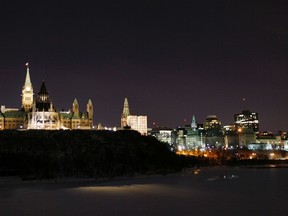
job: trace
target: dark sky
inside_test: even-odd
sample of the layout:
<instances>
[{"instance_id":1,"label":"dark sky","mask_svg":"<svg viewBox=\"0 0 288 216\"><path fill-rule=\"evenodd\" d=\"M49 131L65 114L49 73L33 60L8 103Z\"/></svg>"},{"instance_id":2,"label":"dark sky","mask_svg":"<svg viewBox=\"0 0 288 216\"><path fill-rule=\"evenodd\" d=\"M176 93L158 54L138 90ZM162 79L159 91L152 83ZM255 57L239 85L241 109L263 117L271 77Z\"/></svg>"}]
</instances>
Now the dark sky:
<instances>
[{"instance_id":1,"label":"dark sky","mask_svg":"<svg viewBox=\"0 0 288 216\"><path fill-rule=\"evenodd\" d=\"M37 94L43 78L57 110L71 108L74 98L78 99L81 109L85 111L87 102L91 97L94 107L95 124L100 122L106 126L120 126L120 117L123 107L124 98L128 97L132 114L148 116L149 126L154 121L160 126L168 126L173 127L184 124L184 118L189 124L193 113L200 124L207 115L216 114L223 124L233 123L235 113L248 109L259 114L260 130L288 130L288 93L287 89L288 69L288 1L284 0L258 1L218 1L214 0L192 1L151 0L143 1L23 1L5 1L0 3L0 60L1 88L0 103L10 107L21 107L21 92L25 76L25 63L29 61L32 83Z\"/></svg>"}]
</instances>

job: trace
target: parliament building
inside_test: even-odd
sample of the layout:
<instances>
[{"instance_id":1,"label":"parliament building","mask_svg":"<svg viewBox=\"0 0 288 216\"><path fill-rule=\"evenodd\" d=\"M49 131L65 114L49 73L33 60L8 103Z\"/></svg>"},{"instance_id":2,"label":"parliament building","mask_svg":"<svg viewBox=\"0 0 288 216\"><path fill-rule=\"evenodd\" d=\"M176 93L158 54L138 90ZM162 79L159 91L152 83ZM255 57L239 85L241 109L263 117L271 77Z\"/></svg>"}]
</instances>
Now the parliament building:
<instances>
[{"instance_id":1,"label":"parliament building","mask_svg":"<svg viewBox=\"0 0 288 216\"><path fill-rule=\"evenodd\" d=\"M20 109L8 108L2 105L0 113L0 130L9 129L38 129L47 130L70 129L93 129L93 105L91 100L89 99L87 104L87 108L86 112L79 112L79 105L77 99L75 99L72 106L72 110L58 112L55 108L47 90L44 80L42 83L39 91L36 97L34 95L33 86L31 82L29 69L29 65L26 64L27 67L25 81L22 91L22 105Z\"/></svg>"}]
</instances>

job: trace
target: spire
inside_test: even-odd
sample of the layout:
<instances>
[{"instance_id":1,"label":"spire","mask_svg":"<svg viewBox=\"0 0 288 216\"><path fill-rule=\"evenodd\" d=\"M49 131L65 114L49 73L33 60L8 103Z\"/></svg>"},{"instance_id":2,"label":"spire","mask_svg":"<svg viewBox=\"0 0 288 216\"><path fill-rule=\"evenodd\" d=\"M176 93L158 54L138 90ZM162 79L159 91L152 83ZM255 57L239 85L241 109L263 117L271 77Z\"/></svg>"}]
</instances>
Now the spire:
<instances>
[{"instance_id":1,"label":"spire","mask_svg":"<svg viewBox=\"0 0 288 216\"><path fill-rule=\"evenodd\" d=\"M123 112L123 116L126 117L130 115L129 104L128 105L128 100L129 99L125 98L124 103Z\"/></svg>"},{"instance_id":2,"label":"spire","mask_svg":"<svg viewBox=\"0 0 288 216\"><path fill-rule=\"evenodd\" d=\"M78 106L78 101L76 97L73 102L73 106L76 105Z\"/></svg>"},{"instance_id":3,"label":"spire","mask_svg":"<svg viewBox=\"0 0 288 216\"><path fill-rule=\"evenodd\" d=\"M121 115L121 128L123 128L127 126L127 118L130 114L129 106L128 101L128 100L126 97L124 101L123 113Z\"/></svg>"},{"instance_id":4,"label":"spire","mask_svg":"<svg viewBox=\"0 0 288 216\"><path fill-rule=\"evenodd\" d=\"M31 82L29 70L29 63L26 63L26 72L25 85L31 85Z\"/></svg>"},{"instance_id":5,"label":"spire","mask_svg":"<svg viewBox=\"0 0 288 216\"><path fill-rule=\"evenodd\" d=\"M49 111L52 112L53 112L53 102L51 100L50 107Z\"/></svg>"},{"instance_id":6,"label":"spire","mask_svg":"<svg viewBox=\"0 0 288 216\"><path fill-rule=\"evenodd\" d=\"M40 89L38 93L38 100L42 102L49 102L49 94L46 88L45 82L43 80L40 88Z\"/></svg>"},{"instance_id":7,"label":"spire","mask_svg":"<svg viewBox=\"0 0 288 216\"><path fill-rule=\"evenodd\" d=\"M93 112L93 105L91 99L89 99L87 105L87 112L93 114L90 112Z\"/></svg>"},{"instance_id":8,"label":"spire","mask_svg":"<svg viewBox=\"0 0 288 216\"><path fill-rule=\"evenodd\" d=\"M191 128L195 131L197 127L197 123L196 122L194 114L192 117Z\"/></svg>"},{"instance_id":9,"label":"spire","mask_svg":"<svg viewBox=\"0 0 288 216\"><path fill-rule=\"evenodd\" d=\"M91 99L89 99L87 105L87 112L88 116L89 124L92 129L93 125L93 105Z\"/></svg>"},{"instance_id":10,"label":"spire","mask_svg":"<svg viewBox=\"0 0 288 216\"><path fill-rule=\"evenodd\" d=\"M90 98L88 101L88 105L92 105L92 102Z\"/></svg>"},{"instance_id":11,"label":"spire","mask_svg":"<svg viewBox=\"0 0 288 216\"><path fill-rule=\"evenodd\" d=\"M78 101L75 97L73 104L73 111L75 115L79 115L79 106Z\"/></svg>"},{"instance_id":12,"label":"spire","mask_svg":"<svg viewBox=\"0 0 288 216\"><path fill-rule=\"evenodd\" d=\"M33 88L30 77L29 69L29 65L30 64L26 63L26 73L25 82L22 89L22 95L21 93L22 99L22 109L24 109L26 111L30 110L32 108L33 104L33 94L34 96Z\"/></svg>"}]
</instances>

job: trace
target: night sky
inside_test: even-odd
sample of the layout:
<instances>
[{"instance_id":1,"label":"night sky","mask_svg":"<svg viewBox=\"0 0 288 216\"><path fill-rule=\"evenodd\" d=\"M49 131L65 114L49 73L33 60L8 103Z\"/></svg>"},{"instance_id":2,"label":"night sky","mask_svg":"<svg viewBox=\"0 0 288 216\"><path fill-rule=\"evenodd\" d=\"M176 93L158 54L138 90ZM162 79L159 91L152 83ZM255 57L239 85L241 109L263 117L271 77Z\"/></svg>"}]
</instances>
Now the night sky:
<instances>
[{"instance_id":1,"label":"night sky","mask_svg":"<svg viewBox=\"0 0 288 216\"><path fill-rule=\"evenodd\" d=\"M288 69L288 1L284 0L234 1L218 1L214 0L192 1L151 0L141 1L72 1L3 1L0 5L0 78L1 87L0 104L10 107L21 107L21 92L26 72L25 63L29 61L31 78L35 93L38 93L43 78L57 110L71 109L74 98L78 99L81 111L85 111L88 99L92 100L94 107L94 125L100 122L105 126L120 126L120 118L123 107L124 98L128 97L131 113L137 115L147 115L149 126L154 122L160 126L174 127L189 123L193 114L199 123L203 122L207 115L217 115L223 125L233 123L235 114L247 109L259 113L260 131L267 130L275 132L279 130L288 130L288 93L287 89Z\"/></svg>"}]
</instances>

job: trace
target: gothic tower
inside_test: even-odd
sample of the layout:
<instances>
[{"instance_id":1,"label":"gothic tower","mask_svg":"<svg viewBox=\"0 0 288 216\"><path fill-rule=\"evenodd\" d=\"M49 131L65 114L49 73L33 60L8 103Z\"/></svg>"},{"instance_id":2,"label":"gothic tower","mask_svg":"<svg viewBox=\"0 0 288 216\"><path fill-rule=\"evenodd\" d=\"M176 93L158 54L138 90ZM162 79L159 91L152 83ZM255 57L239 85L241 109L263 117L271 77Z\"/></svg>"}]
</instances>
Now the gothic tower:
<instances>
[{"instance_id":1,"label":"gothic tower","mask_svg":"<svg viewBox=\"0 0 288 216\"><path fill-rule=\"evenodd\" d=\"M121 128L123 128L127 126L128 126L127 123L127 118L130 114L129 106L128 101L127 97L126 99L125 97L124 103L123 112L121 116Z\"/></svg>"},{"instance_id":2,"label":"gothic tower","mask_svg":"<svg viewBox=\"0 0 288 216\"><path fill-rule=\"evenodd\" d=\"M89 123L92 128L93 125L93 105L91 99L89 99L87 105L87 111Z\"/></svg>"},{"instance_id":3,"label":"gothic tower","mask_svg":"<svg viewBox=\"0 0 288 216\"><path fill-rule=\"evenodd\" d=\"M78 101L75 97L73 104L73 112L75 116L79 116L79 106Z\"/></svg>"},{"instance_id":4,"label":"gothic tower","mask_svg":"<svg viewBox=\"0 0 288 216\"><path fill-rule=\"evenodd\" d=\"M191 127L193 131L196 131L197 127L197 123L194 115L193 115L191 123Z\"/></svg>"},{"instance_id":5,"label":"gothic tower","mask_svg":"<svg viewBox=\"0 0 288 216\"><path fill-rule=\"evenodd\" d=\"M37 102L41 102L45 103L50 102L49 95L49 93L48 92L44 81L43 80L39 91L38 94ZM50 103L49 104L50 106Z\"/></svg>"},{"instance_id":6,"label":"gothic tower","mask_svg":"<svg viewBox=\"0 0 288 216\"><path fill-rule=\"evenodd\" d=\"M33 92L33 87L30 78L29 68L29 64L27 62L26 65L27 68L26 71L25 83L24 83L21 96L22 96L22 109L26 110L24 111L30 111L33 106L33 97L34 93Z\"/></svg>"}]
</instances>

